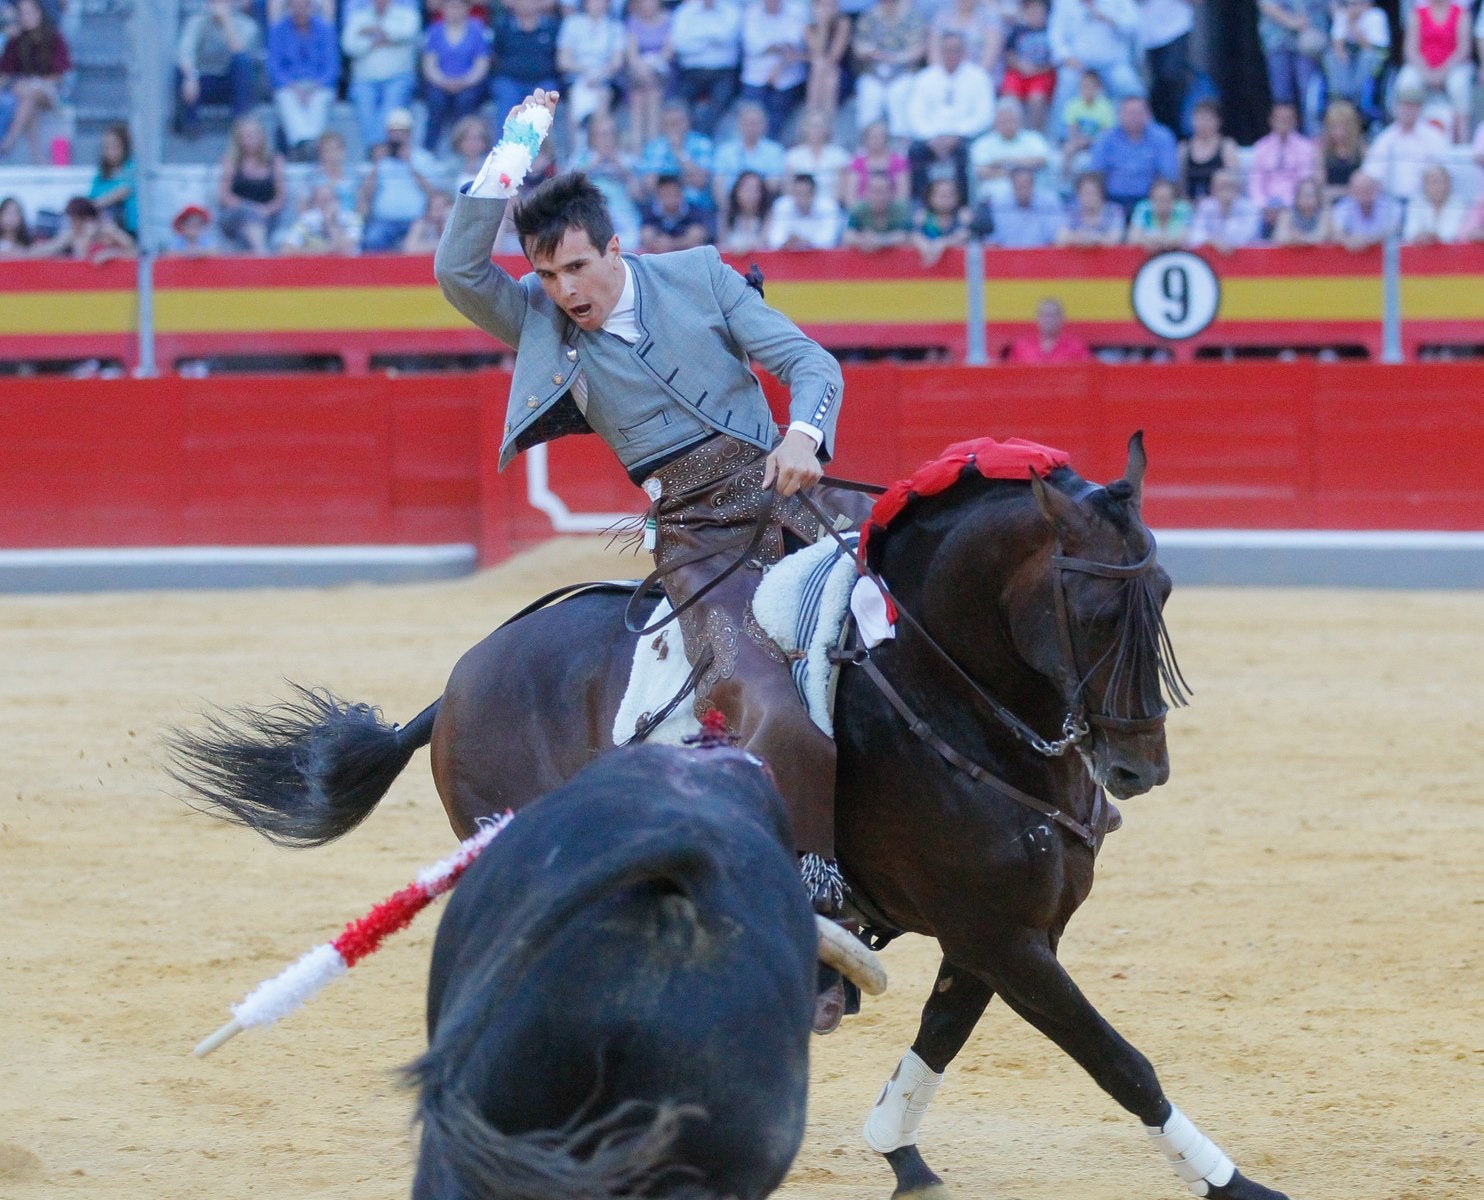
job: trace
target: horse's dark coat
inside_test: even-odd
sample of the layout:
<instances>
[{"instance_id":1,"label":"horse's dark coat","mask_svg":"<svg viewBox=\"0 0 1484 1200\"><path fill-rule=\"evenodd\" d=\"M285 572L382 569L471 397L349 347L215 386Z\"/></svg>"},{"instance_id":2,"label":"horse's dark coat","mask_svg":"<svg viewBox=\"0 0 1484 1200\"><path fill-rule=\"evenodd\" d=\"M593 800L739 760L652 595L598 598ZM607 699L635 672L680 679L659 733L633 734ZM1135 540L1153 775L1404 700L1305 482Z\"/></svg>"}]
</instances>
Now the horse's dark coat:
<instances>
[{"instance_id":1,"label":"horse's dark coat","mask_svg":"<svg viewBox=\"0 0 1484 1200\"><path fill-rule=\"evenodd\" d=\"M779 1185L802 1140L818 934L811 909L797 880L786 813L764 770L737 751L641 747L613 752L517 816L462 878L438 927L428 999L429 1053L414 1067L424 1128L415 1195L416 1200L535 1200L618 1196L766 1196ZM589 1151L611 1124L638 1139L584 1168L554 1143Z\"/></svg>"}]
</instances>

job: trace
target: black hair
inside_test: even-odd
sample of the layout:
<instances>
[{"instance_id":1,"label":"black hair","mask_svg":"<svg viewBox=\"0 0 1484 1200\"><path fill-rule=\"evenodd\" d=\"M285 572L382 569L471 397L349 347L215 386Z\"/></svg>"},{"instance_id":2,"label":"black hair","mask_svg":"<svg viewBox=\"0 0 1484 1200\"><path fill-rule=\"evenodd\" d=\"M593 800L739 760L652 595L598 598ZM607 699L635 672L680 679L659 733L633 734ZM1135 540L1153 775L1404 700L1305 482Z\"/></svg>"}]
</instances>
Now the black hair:
<instances>
[{"instance_id":1,"label":"black hair","mask_svg":"<svg viewBox=\"0 0 1484 1200\"><path fill-rule=\"evenodd\" d=\"M132 144L129 127L126 122L114 122L109 124L105 130L105 134L112 134L118 139L122 152L121 162L108 167L102 161L100 148L100 162L99 171L106 178L110 178L113 172L118 170L128 163L132 156Z\"/></svg>"},{"instance_id":2,"label":"black hair","mask_svg":"<svg viewBox=\"0 0 1484 1200\"><path fill-rule=\"evenodd\" d=\"M0 199L0 211L13 204L19 214L20 222L15 234L15 240L21 247L29 247L32 243L32 235L26 219L25 209L18 198L12 195Z\"/></svg>"},{"instance_id":3,"label":"black hair","mask_svg":"<svg viewBox=\"0 0 1484 1200\"><path fill-rule=\"evenodd\" d=\"M543 182L515 202L511 216L515 230L528 259L533 255L551 256L569 229L582 229L599 253L604 253L614 235L614 226L602 193L586 175L580 172L568 172Z\"/></svg>"},{"instance_id":4,"label":"black hair","mask_svg":"<svg viewBox=\"0 0 1484 1200\"><path fill-rule=\"evenodd\" d=\"M775 193L766 178L756 171L748 170L740 173L728 193L726 209L726 221L729 226L737 220L740 205L739 194L744 181L750 178L756 178L761 185L762 193L757 216L766 217Z\"/></svg>"}]
</instances>

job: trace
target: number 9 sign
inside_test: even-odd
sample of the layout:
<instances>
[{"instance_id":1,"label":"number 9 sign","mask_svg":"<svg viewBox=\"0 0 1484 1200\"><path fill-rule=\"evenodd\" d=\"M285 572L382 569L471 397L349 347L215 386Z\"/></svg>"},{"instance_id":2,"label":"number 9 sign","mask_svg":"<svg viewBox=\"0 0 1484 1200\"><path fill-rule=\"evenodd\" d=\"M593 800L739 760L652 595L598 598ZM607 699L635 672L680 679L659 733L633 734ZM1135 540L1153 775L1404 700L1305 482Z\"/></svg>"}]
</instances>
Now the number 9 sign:
<instances>
[{"instance_id":1,"label":"number 9 sign","mask_svg":"<svg viewBox=\"0 0 1484 1200\"><path fill-rule=\"evenodd\" d=\"M1149 332L1164 339L1181 340L1197 335L1209 326L1216 316L1220 305L1220 284L1213 270L1204 259L1188 251L1170 251L1156 255L1145 262L1135 276L1132 287L1131 302L1136 317Z\"/></svg>"}]
</instances>

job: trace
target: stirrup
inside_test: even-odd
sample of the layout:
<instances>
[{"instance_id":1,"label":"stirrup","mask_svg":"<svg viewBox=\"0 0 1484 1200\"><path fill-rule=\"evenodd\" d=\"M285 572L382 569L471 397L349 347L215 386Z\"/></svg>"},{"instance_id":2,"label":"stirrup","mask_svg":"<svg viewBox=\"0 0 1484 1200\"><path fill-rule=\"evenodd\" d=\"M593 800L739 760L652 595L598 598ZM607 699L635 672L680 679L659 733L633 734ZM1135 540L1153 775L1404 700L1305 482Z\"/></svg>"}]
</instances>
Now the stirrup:
<instances>
[{"instance_id":1,"label":"stirrup","mask_svg":"<svg viewBox=\"0 0 1484 1200\"><path fill-rule=\"evenodd\" d=\"M847 887L836 860L824 858L816 853L810 852L800 856L799 862L801 879L816 913L838 920L843 908Z\"/></svg>"}]
</instances>

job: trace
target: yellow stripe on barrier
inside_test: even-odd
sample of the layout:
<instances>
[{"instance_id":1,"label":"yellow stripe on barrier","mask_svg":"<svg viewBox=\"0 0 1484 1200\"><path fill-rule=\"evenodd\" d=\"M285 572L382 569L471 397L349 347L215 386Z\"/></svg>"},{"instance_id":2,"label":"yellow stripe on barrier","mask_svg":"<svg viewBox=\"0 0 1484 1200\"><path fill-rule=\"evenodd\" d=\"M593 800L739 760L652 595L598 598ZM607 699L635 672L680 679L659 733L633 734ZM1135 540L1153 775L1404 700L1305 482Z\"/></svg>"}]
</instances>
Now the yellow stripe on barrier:
<instances>
[{"instance_id":1,"label":"yellow stripe on barrier","mask_svg":"<svg viewBox=\"0 0 1484 1200\"><path fill-rule=\"evenodd\" d=\"M1403 276L1401 282L1401 313L1403 320L1412 319L1459 321L1484 321L1484 281L1477 276Z\"/></svg>"},{"instance_id":2,"label":"yellow stripe on barrier","mask_svg":"<svg viewBox=\"0 0 1484 1200\"><path fill-rule=\"evenodd\" d=\"M135 291L131 290L103 290L33 291L12 293L7 297L0 323L0 336L72 335L113 335L134 333L136 326L137 309Z\"/></svg>"},{"instance_id":3,"label":"yellow stripe on barrier","mask_svg":"<svg viewBox=\"0 0 1484 1200\"><path fill-rule=\"evenodd\" d=\"M342 332L384 330L462 330L468 327L464 318L446 302L437 286L352 287L282 287L160 290L156 297L155 321L158 332L178 334L221 332Z\"/></svg>"},{"instance_id":4,"label":"yellow stripe on barrier","mask_svg":"<svg viewBox=\"0 0 1484 1200\"><path fill-rule=\"evenodd\" d=\"M155 295L155 326L161 334L352 332L387 330L464 331L468 324L445 300L436 285L369 287L282 287L162 288ZM967 299L963 282L949 279L878 279L874 280L782 281L767 284L768 300L801 325L951 325L963 322ZM1308 324L1381 320L1382 286L1379 276L1239 276L1223 280L1219 322L1290 322ZM128 334L136 330L136 301L132 289L12 292L0 320L0 336ZM1049 295L1061 298L1070 321L1089 323L1131 323L1130 282L1119 278L1052 278L986 279L985 308L990 325L1030 322L1038 302ZM1401 279L1402 319L1438 321L1484 321L1484 278L1476 276L1421 275Z\"/></svg>"},{"instance_id":5,"label":"yellow stripe on barrier","mask_svg":"<svg viewBox=\"0 0 1484 1200\"><path fill-rule=\"evenodd\" d=\"M959 280L893 279L885 280L808 282L796 281L766 282L767 301L798 323L915 325L963 322L966 302L964 284Z\"/></svg>"},{"instance_id":6,"label":"yellow stripe on barrier","mask_svg":"<svg viewBox=\"0 0 1484 1200\"><path fill-rule=\"evenodd\" d=\"M1275 276L1271 277L1240 277L1223 280L1218 321L1317 322L1380 321L1382 309L1382 287L1380 278L1355 276L1309 277Z\"/></svg>"}]
</instances>

